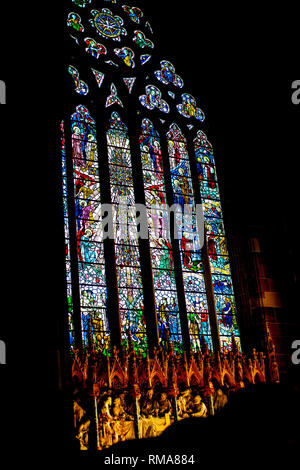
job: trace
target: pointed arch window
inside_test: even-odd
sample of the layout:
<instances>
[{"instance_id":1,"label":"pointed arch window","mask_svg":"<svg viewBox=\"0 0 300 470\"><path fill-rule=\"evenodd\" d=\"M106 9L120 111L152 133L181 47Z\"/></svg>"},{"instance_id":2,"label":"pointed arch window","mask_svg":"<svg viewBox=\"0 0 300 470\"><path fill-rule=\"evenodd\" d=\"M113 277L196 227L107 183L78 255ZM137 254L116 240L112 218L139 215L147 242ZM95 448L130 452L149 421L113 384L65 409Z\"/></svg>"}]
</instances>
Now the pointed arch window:
<instances>
[{"instance_id":1,"label":"pointed arch window","mask_svg":"<svg viewBox=\"0 0 300 470\"><path fill-rule=\"evenodd\" d=\"M206 235L208 250L210 268L211 272L220 339L222 349L230 349L232 333L234 336L237 344L240 348L240 337L236 313L236 306L231 275L230 265L225 233L220 197L213 151L212 146L203 131L198 131L197 135L194 141L195 154L197 166L197 174L200 185L200 189L206 224Z\"/></svg>"},{"instance_id":2,"label":"pointed arch window","mask_svg":"<svg viewBox=\"0 0 300 470\"><path fill-rule=\"evenodd\" d=\"M230 349L232 333L240 345L235 302L218 185L212 148L204 133L199 130L205 118L196 98L186 90L181 71L165 58L158 57L152 30L141 9L113 1L104 1L95 6L91 0L70 0L70 10L65 19L68 35L72 35L70 61L66 69L73 79L71 91L74 107L68 111L68 119L71 114L71 173L72 185L67 185L66 163L68 158L63 137L62 145L64 201L69 201L64 211L67 254L66 258L71 345L75 342L73 332L75 315L80 309L80 336L83 346L87 344L90 330L100 348L107 350L115 321L119 320L118 327L119 345L125 342L130 330L135 349L145 354L152 337L158 335L163 342L167 328L175 350L181 352L190 340L192 349L196 350L205 342L211 350L220 337L221 348ZM113 242L108 250L103 240L101 195L111 201L113 209ZM136 198L145 201L147 217L148 244L140 244L137 232ZM167 198L177 204L176 225L179 229L178 240L170 239L169 219L164 208ZM202 245L196 201L201 199L204 212L206 245ZM113 316L108 292L115 292L118 305ZM145 281L145 270L148 270L152 284ZM191 173L196 158L197 176ZM111 273L108 264L112 262L113 268ZM96 133L96 123L98 131L99 149ZM149 309L146 299L151 300ZM112 280L114 288L109 287Z\"/></svg>"},{"instance_id":3,"label":"pointed arch window","mask_svg":"<svg viewBox=\"0 0 300 470\"><path fill-rule=\"evenodd\" d=\"M177 124L173 123L170 128L167 134L168 147L174 202L180 206L181 210L176 217L177 226L180 231L178 234L184 285L190 337L194 349L199 348L201 344L201 337L203 337L211 350L212 348L212 342L204 274L199 232L201 229L198 225L197 221L196 206L193 191L189 158L186 139Z\"/></svg>"},{"instance_id":4,"label":"pointed arch window","mask_svg":"<svg viewBox=\"0 0 300 470\"><path fill-rule=\"evenodd\" d=\"M175 269L172 248L169 233L169 222L166 210L166 191L161 149L160 138L158 133L150 120L145 118L142 122L140 137L140 147L148 221L149 239L151 257L155 299L158 318L158 322L159 336L161 340L165 340L165 329L168 328L170 332L170 337L176 351L182 351L182 341L180 319L179 314L177 292L175 280Z\"/></svg>"},{"instance_id":5,"label":"pointed arch window","mask_svg":"<svg viewBox=\"0 0 300 470\"><path fill-rule=\"evenodd\" d=\"M79 281L80 311L82 340L84 347L88 342L89 329L94 334L94 338L98 347L103 350L108 349L110 336L106 308L106 283L100 213L101 209L100 186L96 127L96 123L85 106L79 105L71 117L71 129L74 199L74 210L76 229L77 265Z\"/></svg>"},{"instance_id":6,"label":"pointed arch window","mask_svg":"<svg viewBox=\"0 0 300 470\"><path fill-rule=\"evenodd\" d=\"M106 134L107 138L111 193L111 199L113 206L113 216L117 275L121 324L123 339L126 340L128 330L130 331L135 347L144 352L147 346L146 325L144 317L144 305L143 290L137 232L135 209L135 199L133 183L131 153L127 128L117 112L112 112L109 127Z\"/></svg>"}]
</instances>

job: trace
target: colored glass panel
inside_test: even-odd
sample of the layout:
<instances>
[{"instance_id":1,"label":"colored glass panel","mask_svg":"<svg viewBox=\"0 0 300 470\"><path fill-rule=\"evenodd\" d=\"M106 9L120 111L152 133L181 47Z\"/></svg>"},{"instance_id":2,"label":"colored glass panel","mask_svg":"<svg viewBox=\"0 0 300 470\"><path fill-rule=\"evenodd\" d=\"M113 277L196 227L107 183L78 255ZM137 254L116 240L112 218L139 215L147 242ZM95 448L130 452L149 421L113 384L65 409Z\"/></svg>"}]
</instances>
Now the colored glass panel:
<instances>
[{"instance_id":1,"label":"colored glass panel","mask_svg":"<svg viewBox=\"0 0 300 470\"><path fill-rule=\"evenodd\" d=\"M76 225L77 251L77 257L79 280L81 323L83 344L86 345L88 340L88 330L90 329L97 345L101 349L107 349L109 345L109 328L106 313L106 284L100 214L101 210L100 185L98 170L98 153L95 122L85 107L79 104L71 118L72 144L74 191L74 201Z\"/></svg>"},{"instance_id":2,"label":"colored glass panel","mask_svg":"<svg viewBox=\"0 0 300 470\"><path fill-rule=\"evenodd\" d=\"M218 323L221 345L222 348L231 349L231 337L233 333L237 343L240 348L240 337L236 314L236 308L231 276L231 272L221 208L220 196L217 181L216 171L212 146L205 135L202 131L198 131L197 136L194 140L195 155L197 167L197 174L200 185L200 189L203 205L206 229L206 236L208 251L210 268L212 275L212 279Z\"/></svg>"},{"instance_id":3,"label":"colored glass panel","mask_svg":"<svg viewBox=\"0 0 300 470\"><path fill-rule=\"evenodd\" d=\"M124 23L122 18L118 16L114 16L112 12L109 9L103 8L100 13L98 10L91 10L91 14L93 18L89 20L92 27L94 27L98 34L106 39L111 39L115 41L120 41L122 36L127 34L127 32L123 26Z\"/></svg>"},{"instance_id":4,"label":"colored glass panel","mask_svg":"<svg viewBox=\"0 0 300 470\"><path fill-rule=\"evenodd\" d=\"M169 230L169 221L166 212L166 200L165 183L159 134L155 129L151 121L145 118L142 122L140 137L140 146L147 214L150 249L156 307L160 341L164 341L166 336L166 328L168 328L170 333L170 337L176 351L182 351L182 339L174 267L172 248L168 234Z\"/></svg>"},{"instance_id":5,"label":"colored glass panel","mask_svg":"<svg viewBox=\"0 0 300 470\"><path fill-rule=\"evenodd\" d=\"M178 239L181 258L181 265L183 272L183 278L190 336L193 349L199 348L204 338L210 349L212 349L212 342L205 286L204 282L202 260L200 234L201 227L199 227L196 215L196 206L193 192L189 159L187 148L186 140L180 129L176 124L172 124L167 135L172 186L174 201L182 209L176 215L176 219L178 230Z\"/></svg>"},{"instance_id":6,"label":"colored glass panel","mask_svg":"<svg viewBox=\"0 0 300 470\"><path fill-rule=\"evenodd\" d=\"M139 252L137 234L137 226L134 208L135 201L133 185L131 154L127 128L117 113L113 112L111 116L107 133L107 139L110 179L111 197L114 208L114 229L117 276L119 295L120 314L122 333L122 338L126 341L128 329L130 330L135 349L145 351L147 346L146 326L144 316L144 304L142 278L138 261L140 257Z\"/></svg>"},{"instance_id":7,"label":"colored glass panel","mask_svg":"<svg viewBox=\"0 0 300 470\"><path fill-rule=\"evenodd\" d=\"M74 333L73 310L72 289L72 285L70 255L70 230L69 226L68 203L67 174L66 165L65 137L64 123L63 120L60 125L61 133L61 145L62 167L62 181L63 203L64 226L65 244L65 262L66 272L67 294L68 321L69 327L69 339L71 349L74 345Z\"/></svg>"}]
</instances>

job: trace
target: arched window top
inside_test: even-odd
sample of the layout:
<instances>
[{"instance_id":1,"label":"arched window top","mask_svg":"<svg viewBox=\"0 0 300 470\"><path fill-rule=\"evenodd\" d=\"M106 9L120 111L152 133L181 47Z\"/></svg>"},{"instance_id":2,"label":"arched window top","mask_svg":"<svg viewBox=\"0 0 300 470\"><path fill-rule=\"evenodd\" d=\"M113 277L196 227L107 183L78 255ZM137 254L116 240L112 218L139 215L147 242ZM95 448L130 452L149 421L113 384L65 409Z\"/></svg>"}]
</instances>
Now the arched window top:
<instances>
[{"instance_id":1,"label":"arched window top","mask_svg":"<svg viewBox=\"0 0 300 470\"><path fill-rule=\"evenodd\" d=\"M194 140L194 145L196 156L198 162L207 163L209 162L210 164L214 165L214 159L213 148L211 144L207 139L206 134L202 131L198 131L196 136Z\"/></svg>"},{"instance_id":2,"label":"arched window top","mask_svg":"<svg viewBox=\"0 0 300 470\"><path fill-rule=\"evenodd\" d=\"M195 146L204 148L211 153L213 153L213 148L211 144L208 140L206 134L202 131L199 130L194 140L194 142Z\"/></svg>"},{"instance_id":3,"label":"arched window top","mask_svg":"<svg viewBox=\"0 0 300 470\"><path fill-rule=\"evenodd\" d=\"M153 124L149 119L146 118L142 120L142 127L141 125L142 133L144 134L148 134L150 137L150 135L154 137L159 137L159 135Z\"/></svg>"},{"instance_id":4,"label":"arched window top","mask_svg":"<svg viewBox=\"0 0 300 470\"><path fill-rule=\"evenodd\" d=\"M115 130L123 133L127 133L128 130L127 127L121 119L118 113L114 111L113 113L112 111L111 117L109 121L109 126L111 130Z\"/></svg>"},{"instance_id":5,"label":"arched window top","mask_svg":"<svg viewBox=\"0 0 300 470\"><path fill-rule=\"evenodd\" d=\"M170 130L167 133L167 139L170 140L186 143L186 139L180 128L176 123L172 123L170 126Z\"/></svg>"},{"instance_id":6,"label":"arched window top","mask_svg":"<svg viewBox=\"0 0 300 470\"><path fill-rule=\"evenodd\" d=\"M91 116L87 108L84 105L80 105L76 107L76 112L72 114L72 121L77 124L75 125L81 124L95 130L96 123L94 119Z\"/></svg>"}]
</instances>

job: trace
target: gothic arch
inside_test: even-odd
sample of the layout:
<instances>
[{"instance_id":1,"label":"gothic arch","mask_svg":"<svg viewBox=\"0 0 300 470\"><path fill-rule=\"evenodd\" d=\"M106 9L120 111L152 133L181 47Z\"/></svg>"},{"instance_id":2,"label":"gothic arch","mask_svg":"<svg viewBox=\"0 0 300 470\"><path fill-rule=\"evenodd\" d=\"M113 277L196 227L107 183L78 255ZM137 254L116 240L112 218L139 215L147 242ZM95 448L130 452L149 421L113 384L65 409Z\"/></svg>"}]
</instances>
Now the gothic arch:
<instances>
[{"instance_id":1,"label":"gothic arch","mask_svg":"<svg viewBox=\"0 0 300 470\"><path fill-rule=\"evenodd\" d=\"M128 330L132 336L135 350L145 355L147 350L165 341L165 328L169 329L176 353L191 349L196 350L205 345L210 349L230 349L232 333L239 347L239 333L232 282L212 147L202 129L205 116L196 98L185 88L184 79L173 64L159 54L153 31L145 13L140 9L117 2L70 0L65 13L67 42L69 46L69 62L67 66L67 94L70 105L64 117L63 137L65 224L66 242L69 252L66 259L71 339L71 346L86 347L89 328L96 343L96 347L104 352L114 345L120 348L125 345ZM189 222L185 221L178 240L174 237L160 236L160 246L151 245L151 240L134 242L102 241L94 235L103 204L110 203L115 194L114 187L126 194L132 202L146 205L148 212L152 201L160 204L158 214L164 200L170 207L174 202L190 208L191 216ZM128 144L125 149L115 131L115 140L107 141L111 117L118 116L125 125ZM196 241L197 227L196 208L203 205L205 224L205 246ZM155 146L151 146L151 136L141 129L147 119L156 131ZM83 113L83 123L74 133L74 113ZM171 133L184 136L179 144ZM154 154L156 166L150 166ZM150 143L146 151L146 137ZM118 160L111 161L113 153Z\"/></svg>"}]
</instances>

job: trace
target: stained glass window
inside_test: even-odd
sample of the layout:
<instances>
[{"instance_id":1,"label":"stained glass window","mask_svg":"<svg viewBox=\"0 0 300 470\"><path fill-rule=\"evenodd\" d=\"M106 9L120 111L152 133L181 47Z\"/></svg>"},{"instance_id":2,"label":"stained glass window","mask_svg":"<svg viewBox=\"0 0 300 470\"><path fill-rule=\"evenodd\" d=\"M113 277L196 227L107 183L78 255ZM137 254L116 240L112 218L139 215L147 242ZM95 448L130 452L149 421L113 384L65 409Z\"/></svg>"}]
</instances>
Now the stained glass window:
<instances>
[{"instance_id":1,"label":"stained glass window","mask_svg":"<svg viewBox=\"0 0 300 470\"><path fill-rule=\"evenodd\" d=\"M129 67L133 68L135 67L134 56L135 56L134 53L131 49L127 47L124 47L120 49L116 48L115 47L114 52L124 63L126 65Z\"/></svg>"},{"instance_id":2,"label":"stained glass window","mask_svg":"<svg viewBox=\"0 0 300 470\"><path fill-rule=\"evenodd\" d=\"M68 72L70 73L74 80L75 88L75 90L78 94L83 95L87 95L89 91L89 89L86 83L79 78L79 74L78 70L74 67L70 65L68 68Z\"/></svg>"},{"instance_id":3,"label":"stained glass window","mask_svg":"<svg viewBox=\"0 0 300 470\"><path fill-rule=\"evenodd\" d=\"M84 40L87 46L85 49L88 54L89 54L97 59L102 55L106 55L107 54L107 50L105 46L100 43L99 43L92 38L87 37Z\"/></svg>"},{"instance_id":4,"label":"stained glass window","mask_svg":"<svg viewBox=\"0 0 300 470\"><path fill-rule=\"evenodd\" d=\"M62 165L62 181L63 201L64 223L65 249L66 282L67 290L68 319L69 329L69 336L70 346L73 347L75 343L74 340L73 306L71 276L70 244L70 233L69 222L68 201L67 177L66 162L65 137L64 124L63 120L60 125L61 135L61 143Z\"/></svg>"},{"instance_id":5,"label":"stained glass window","mask_svg":"<svg viewBox=\"0 0 300 470\"><path fill-rule=\"evenodd\" d=\"M177 87L182 88L184 84L182 78L178 75L175 72L175 67L168 61L164 60L160 62L161 68L162 69L154 72L154 73L157 79L166 85L171 84L172 84Z\"/></svg>"},{"instance_id":6,"label":"stained glass window","mask_svg":"<svg viewBox=\"0 0 300 470\"><path fill-rule=\"evenodd\" d=\"M72 156L67 154L62 124L62 152L67 288L71 345L81 335L83 345L87 344L90 330L99 349L107 349L110 341L110 327L118 318L121 328L121 335L118 344L126 342L129 330L136 350L145 354L157 321L160 342L164 341L168 329L176 352L184 350L183 339L190 338L192 349L197 350L205 342L211 350L216 340L216 322L218 326L221 347L230 349L232 333L240 345L235 301L217 178L212 148L201 128L205 117L197 97L187 90L183 79L171 62L157 56L152 28L141 9L114 1L70 0L70 10L66 17L66 29L73 38L67 71L73 77L72 92L71 138ZM103 238L100 189L111 200L113 209L113 259L107 260L107 245ZM148 245L140 244L137 231L138 220L135 205L136 199L142 195L146 204ZM171 240L167 195L174 201L177 238ZM112 276L119 306L113 318L110 308L110 283ZM195 188L198 177L202 204L199 217ZM156 307L152 313L145 308L145 298L151 298ZM151 285L142 285L146 270L153 277ZM103 132L101 139L96 134L96 123L88 110L98 119L97 125ZM204 213L206 246L202 242L203 217L201 222L202 208ZM196 158L197 175L192 174L193 163L192 158ZM74 281L79 276L79 285L74 294ZM68 176L66 161L72 169L73 174ZM140 175L141 181L135 181L133 175ZM74 209L75 225L70 213ZM109 262L115 268L109 273ZM76 260L72 259L71 253L76 253ZM80 323L82 329L74 334ZM71 177L73 185L66 185Z\"/></svg>"},{"instance_id":7,"label":"stained glass window","mask_svg":"<svg viewBox=\"0 0 300 470\"><path fill-rule=\"evenodd\" d=\"M157 108L162 112L167 114L170 110L168 103L164 100L162 99L161 92L158 88L152 85L148 85L145 89L146 94L139 97L139 99L142 105L150 110Z\"/></svg>"},{"instance_id":8,"label":"stained glass window","mask_svg":"<svg viewBox=\"0 0 300 470\"><path fill-rule=\"evenodd\" d=\"M204 121L205 117L203 111L199 108L197 108L197 106L195 98L191 95L187 93L183 93L185 94L182 94L182 103L178 104L177 107L179 113L183 116L187 118L189 118L193 117L200 121Z\"/></svg>"},{"instance_id":9,"label":"stained glass window","mask_svg":"<svg viewBox=\"0 0 300 470\"><path fill-rule=\"evenodd\" d=\"M213 150L205 135L202 131L198 131L196 138L194 139L195 153L197 164L197 171L206 222L206 232L209 260L212 278L219 330L221 347L230 350L231 338L233 332L237 344L240 345L239 331L237 323L236 312L236 305L234 295L229 261L222 212L214 159Z\"/></svg>"},{"instance_id":10,"label":"stained glass window","mask_svg":"<svg viewBox=\"0 0 300 470\"><path fill-rule=\"evenodd\" d=\"M134 22L139 24L140 23L140 19L143 17L143 13L140 9L136 7L132 7L125 5L123 7L124 11L128 14L129 18Z\"/></svg>"},{"instance_id":11,"label":"stained glass window","mask_svg":"<svg viewBox=\"0 0 300 470\"><path fill-rule=\"evenodd\" d=\"M212 349L212 343L207 301L203 266L201 249L200 228L197 219L195 199L193 193L190 165L186 139L180 129L176 124L172 124L167 134L169 155L174 202L180 206L181 210L176 216L177 225L180 229L179 236L179 243L186 301L190 336L192 344L194 349L199 348L201 344L201 336L203 336L210 349Z\"/></svg>"},{"instance_id":12,"label":"stained glass window","mask_svg":"<svg viewBox=\"0 0 300 470\"><path fill-rule=\"evenodd\" d=\"M128 78L123 78L123 80L126 85L128 89L129 93L131 93L136 79L136 77L130 77Z\"/></svg>"},{"instance_id":13,"label":"stained glass window","mask_svg":"<svg viewBox=\"0 0 300 470\"><path fill-rule=\"evenodd\" d=\"M89 111L83 105L79 105L71 118L72 144L74 192L74 204L76 224L77 257L79 280L82 339L85 346L88 340L88 332L91 328L97 345L100 349L108 348L109 342L109 329L106 311L106 282L104 262L103 241L100 216L101 210L101 205L96 126L94 119L90 116Z\"/></svg>"},{"instance_id":14,"label":"stained glass window","mask_svg":"<svg viewBox=\"0 0 300 470\"><path fill-rule=\"evenodd\" d=\"M120 42L121 40L121 36L126 36L128 31L123 27L124 23L122 18L118 16L114 16L112 12L108 8L103 8L100 13L98 10L91 10L91 14L93 18L89 20L90 23L97 33L104 38L109 39Z\"/></svg>"},{"instance_id":15,"label":"stained glass window","mask_svg":"<svg viewBox=\"0 0 300 470\"><path fill-rule=\"evenodd\" d=\"M81 21L82 21L80 15L74 12L70 12L68 15L67 21L67 25L72 28L79 32L83 32L84 31L84 27Z\"/></svg>"},{"instance_id":16,"label":"stained glass window","mask_svg":"<svg viewBox=\"0 0 300 470\"><path fill-rule=\"evenodd\" d=\"M133 40L136 44L138 46L141 48L145 48L149 47L150 48L154 48L154 45L152 41L146 38L145 34L141 31L137 30L135 32L134 30L135 37L134 35Z\"/></svg>"},{"instance_id":17,"label":"stained glass window","mask_svg":"<svg viewBox=\"0 0 300 470\"><path fill-rule=\"evenodd\" d=\"M92 67L92 71L94 75L97 82L99 88L100 88L103 82L105 75L105 74L93 68Z\"/></svg>"},{"instance_id":18,"label":"stained glass window","mask_svg":"<svg viewBox=\"0 0 300 470\"><path fill-rule=\"evenodd\" d=\"M119 97L118 98L116 86L112 83L111 86L111 93L107 98L106 103L106 107L113 106L111 105L116 104L122 107L123 107L123 104Z\"/></svg>"},{"instance_id":19,"label":"stained glass window","mask_svg":"<svg viewBox=\"0 0 300 470\"><path fill-rule=\"evenodd\" d=\"M165 183L159 134L154 128L152 122L145 118L142 122L142 127L140 137L140 147L143 171L144 186L149 228L149 236L156 304L156 308L158 315L158 321L159 335L162 340L165 339L165 328L169 328L170 336L176 350L182 350L182 345L180 321L178 303L172 248L169 233L169 222L166 211L166 196Z\"/></svg>"},{"instance_id":20,"label":"stained glass window","mask_svg":"<svg viewBox=\"0 0 300 470\"><path fill-rule=\"evenodd\" d=\"M112 112L107 137L108 153L111 189L111 198L114 209L114 232L116 255L117 278L118 284L121 323L124 341L127 337L126 334L129 329L136 349L145 351L147 346L144 313L144 303L137 229L135 210L135 199L132 172L131 152L127 129L117 112Z\"/></svg>"}]
</instances>

